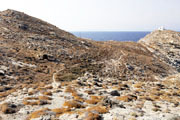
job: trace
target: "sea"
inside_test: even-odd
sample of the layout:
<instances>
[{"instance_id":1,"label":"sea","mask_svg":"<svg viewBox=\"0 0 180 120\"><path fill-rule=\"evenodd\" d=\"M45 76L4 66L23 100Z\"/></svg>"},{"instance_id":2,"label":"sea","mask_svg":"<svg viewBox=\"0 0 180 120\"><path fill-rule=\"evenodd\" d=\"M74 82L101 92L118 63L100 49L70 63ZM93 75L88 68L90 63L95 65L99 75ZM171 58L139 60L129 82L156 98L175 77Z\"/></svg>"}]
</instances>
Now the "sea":
<instances>
[{"instance_id":1,"label":"sea","mask_svg":"<svg viewBox=\"0 0 180 120\"><path fill-rule=\"evenodd\" d=\"M74 32L75 31L71 32L73 34L78 37L90 39L97 41L107 41L111 40L118 41L132 41L136 42L142 38L144 38L147 34L151 33L149 31L145 31L141 32L143 31L139 32L139 31L136 32L132 31L134 32L120 31L114 31L116 32L112 31L114 32L110 31L111 32L105 31L106 32L102 31L95 32L95 31L88 32L86 31L87 32L82 31Z\"/></svg>"}]
</instances>

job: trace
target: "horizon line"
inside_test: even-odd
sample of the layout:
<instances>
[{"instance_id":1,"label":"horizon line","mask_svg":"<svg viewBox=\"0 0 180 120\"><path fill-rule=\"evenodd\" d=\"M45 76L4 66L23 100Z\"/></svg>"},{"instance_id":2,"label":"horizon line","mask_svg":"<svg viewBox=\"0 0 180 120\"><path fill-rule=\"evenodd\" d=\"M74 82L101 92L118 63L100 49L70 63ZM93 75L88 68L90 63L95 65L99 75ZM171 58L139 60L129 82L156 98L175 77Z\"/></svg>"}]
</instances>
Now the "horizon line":
<instances>
[{"instance_id":1,"label":"horizon line","mask_svg":"<svg viewBox=\"0 0 180 120\"><path fill-rule=\"evenodd\" d=\"M154 30L151 30L147 31L149 30L144 31L138 30L137 31L131 30L133 31L126 30L122 31L124 30L71 30L73 31L69 30L71 31L68 30L66 31L73 32L152 32Z\"/></svg>"}]
</instances>

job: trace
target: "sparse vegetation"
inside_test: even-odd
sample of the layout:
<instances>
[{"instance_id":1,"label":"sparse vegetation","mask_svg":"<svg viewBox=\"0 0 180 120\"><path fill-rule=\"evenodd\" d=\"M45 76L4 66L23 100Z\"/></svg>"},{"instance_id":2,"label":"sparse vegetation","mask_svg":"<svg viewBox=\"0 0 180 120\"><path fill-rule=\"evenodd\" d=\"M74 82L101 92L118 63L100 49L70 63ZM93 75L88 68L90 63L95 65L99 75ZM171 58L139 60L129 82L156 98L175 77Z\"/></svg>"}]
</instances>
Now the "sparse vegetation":
<instances>
[{"instance_id":1,"label":"sparse vegetation","mask_svg":"<svg viewBox=\"0 0 180 120\"><path fill-rule=\"evenodd\" d=\"M87 111L92 112L90 111L95 111L100 114L102 114L107 113L109 108L108 108L105 106L100 106L96 105L98 106L94 106L87 109Z\"/></svg>"},{"instance_id":2,"label":"sparse vegetation","mask_svg":"<svg viewBox=\"0 0 180 120\"><path fill-rule=\"evenodd\" d=\"M48 112L51 110L47 108L43 108L43 109L33 112L29 115L28 120L35 119L35 118L39 118L41 116L48 114Z\"/></svg>"},{"instance_id":3,"label":"sparse vegetation","mask_svg":"<svg viewBox=\"0 0 180 120\"><path fill-rule=\"evenodd\" d=\"M83 104L73 100L74 101L65 101L63 105L64 107L71 108L85 108L85 106Z\"/></svg>"},{"instance_id":4,"label":"sparse vegetation","mask_svg":"<svg viewBox=\"0 0 180 120\"><path fill-rule=\"evenodd\" d=\"M50 110L56 113L56 115L60 115L67 112L72 111L68 108L54 108L56 109L52 109Z\"/></svg>"}]
</instances>

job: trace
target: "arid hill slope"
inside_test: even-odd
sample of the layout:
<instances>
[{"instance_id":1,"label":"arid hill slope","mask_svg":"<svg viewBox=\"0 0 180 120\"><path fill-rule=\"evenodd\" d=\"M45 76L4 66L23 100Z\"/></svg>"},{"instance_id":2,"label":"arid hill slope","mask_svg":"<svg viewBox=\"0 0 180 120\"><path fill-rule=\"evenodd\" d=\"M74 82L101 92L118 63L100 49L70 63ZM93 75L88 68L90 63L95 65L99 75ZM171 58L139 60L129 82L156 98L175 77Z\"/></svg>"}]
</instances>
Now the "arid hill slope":
<instances>
[{"instance_id":1,"label":"arid hill slope","mask_svg":"<svg viewBox=\"0 0 180 120\"><path fill-rule=\"evenodd\" d=\"M164 62L162 62L160 58L156 56L144 46L138 43L132 42L117 42L113 41L105 42L99 42L78 38L70 33L63 31L52 25L48 23L20 12L12 10L7 10L0 13L0 50L1 80L1 84L8 84L10 83L17 84L17 82L25 83L42 82L51 82L52 80L53 73L57 73L57 80L62 81L70 81L77 78L87 72L104 77L116 78L120 80L127 80L131 79L140 80L155 80L159 78L167 76L170 74L176 73L176 70L169 65Z\"/></svg>"},{"instance_id":2,"label":"arid hill slope","mask_svg":"<svg viewBox=\"0 0 180 120\"><path fill-rule=\"evenodd\" d=\"M179 59L180 33L172 31L155 31L148 35L137 43L135 42L119 42L115 41L99 42L91 40L79 38L48 23L20 12L12 10L0 11L0 119L5 120L94 120L150 120L154 119L163 120L174 120L180 118L180 89L179 91L180 83L179 79L180 74L178 74L180 65Z\"/></svg>"}]
</instances>

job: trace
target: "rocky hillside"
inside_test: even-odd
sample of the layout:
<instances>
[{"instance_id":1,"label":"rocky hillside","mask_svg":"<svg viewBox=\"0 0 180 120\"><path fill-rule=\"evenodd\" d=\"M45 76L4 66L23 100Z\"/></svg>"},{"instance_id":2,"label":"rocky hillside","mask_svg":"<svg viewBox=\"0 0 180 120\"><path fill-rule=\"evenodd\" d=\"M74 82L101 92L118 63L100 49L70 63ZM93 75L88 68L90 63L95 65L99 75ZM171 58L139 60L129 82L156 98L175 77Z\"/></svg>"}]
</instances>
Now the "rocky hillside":
<instances>
[{"instance_id":1,"label":"rocky hillside","mask_svg":"<svg viewBox=\"0 0 180 120\"><path fill-rule=\"evenodd\" d=\"M167 30L162 30L164 31L158 30L157 30L148 35L144 38L138 42L143 44L154 54L166 63L167 63L175 68L176 68L177 71L180 72L180 33L178 32Z\"/></svg>"},{"instance_id":2,"label":"rocky hillside","mask_svg":"<svg viewBox=\"0 0 180 120\"><path fill-rule=\"evenodd\" d=\"M133 42L118 42L114 41L100 42L79 38L48 23L20 12L12 10L0 11L0 102L0 115L3 120L10 119L23 120L27 119L32 120L49 120L53 119L80 120L99 120L103 119L108 120L117 120L134 118L135 119L144 119L159 118L159 113L166 117L174 117L178 116L180 98L180 94L177 88L180 84L178 80L168 81L180 75L175 75L179 70L179 42L179 33L171 31L155 31L137 43Z\"/></svg>"},{"instance_id":3,"label":"rocky hillside","mask_svg":"<svg viewBox=\"0 0 180 120\"><path fill-rule=\"evenodd\" d=\"M60 80L66 78L67 76L73 79L80 76L84 73L88 71L94 74L97 74L101 76L105 76L117 78L121 80L135 79L142 80L155 80L155 76L158 77L162 77L175 72L175 70L165 63L162 63L158 58L154 57L150 51L140 44L132 42L98 42L80 39L69 33L59 29L56 27L36 18L32 17L20 12L12 10L7 10L0 13L0 43L1 51L0 55L2 68L6 68L1 70L4 75L1 83L6 84L10 82L16 84L19 82L24 82L28 83L44 81L46 82L51 80L53 73L60 71L59 73L61 77Z\"/></svg>"},{"instance_id":4,"label":"rocky hillside","mask_svg":"<svg viewBox=\"0 0 180 120\"><path fill-rule=\"evenodd\" d=\"M38 82L42 81L45 82L51 80L52 73L57 69L59 65L64 63L66 61L70 60L76 56L80 56L85 53L84 51L89 47L93 48L93 46L85 41L78 39L73 35L69 33L59 29L56 27L47 23L36 18L31 17L23 13L12 10L7 10L0 13L0 42L1 42L0 46L1 50L0 54L1 60L1 71L3 75L1 80L1 84L7 84L12 83L17 84L17 82L27 82L25 83Z\"/></svg>"}]
</instances>

